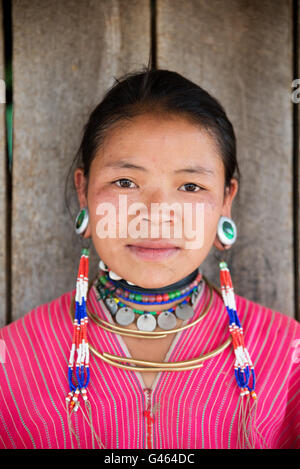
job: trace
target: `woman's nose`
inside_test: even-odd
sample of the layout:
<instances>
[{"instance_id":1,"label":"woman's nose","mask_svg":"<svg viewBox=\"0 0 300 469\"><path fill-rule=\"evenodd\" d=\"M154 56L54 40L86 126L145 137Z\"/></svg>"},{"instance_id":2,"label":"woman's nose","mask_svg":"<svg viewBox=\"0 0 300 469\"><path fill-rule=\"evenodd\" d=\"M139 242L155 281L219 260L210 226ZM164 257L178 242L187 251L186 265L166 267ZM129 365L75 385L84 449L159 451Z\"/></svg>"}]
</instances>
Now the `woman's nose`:
<instances>
[{"instance_id":1,"label":"woman's nose","mask_svg":"<svg viewBox=\"0 0 300 469\"><path fill-rule=\"evenodd\" d=\"M151 190L148 190L145 194L145 204L150 207L152 203L161 204L161 203L170 201L170 197L169 196L165 190L161 188L155 188Z\"/></svg>"},{"instance_id":2,"label":"woman's nose","mask_svg":"<svg viewBox=\"0 0 300 469\"><path fill-rule=\"evenodd\" d=\"M148 220L150 220L151 213L153 223L164 222L174 223L174 218L180 210L180 205L173 200L171 198L167 191L160 188L156 188L144 194L143 202L147 208Z\"/></svg>"}]
</instances>

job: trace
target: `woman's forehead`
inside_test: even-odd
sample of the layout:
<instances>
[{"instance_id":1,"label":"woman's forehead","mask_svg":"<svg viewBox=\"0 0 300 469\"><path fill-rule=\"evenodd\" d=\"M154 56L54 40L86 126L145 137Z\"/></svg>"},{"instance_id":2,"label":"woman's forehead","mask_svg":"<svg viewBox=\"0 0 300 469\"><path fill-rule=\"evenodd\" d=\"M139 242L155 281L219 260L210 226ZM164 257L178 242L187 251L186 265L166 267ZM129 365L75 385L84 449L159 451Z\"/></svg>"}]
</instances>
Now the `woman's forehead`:
<instances>
[{"instance_id":1,"label":"woman's forehead","mask_svg":"<svg viewBox=\"0 0 300 469\"><path fill-rule=\"evenodd\" d=\"M210 133L182 118L158 119L152 116L140 116L115 128L105 137L105 144L101 146L96 155L102 168L115 168L135 166L145 171L154 164L161 164L165 161L179 172L189 167L191 172L196 172L208 175L212 175L218 171L221 163L219 147Z\"/></svg>"}]
</instances>

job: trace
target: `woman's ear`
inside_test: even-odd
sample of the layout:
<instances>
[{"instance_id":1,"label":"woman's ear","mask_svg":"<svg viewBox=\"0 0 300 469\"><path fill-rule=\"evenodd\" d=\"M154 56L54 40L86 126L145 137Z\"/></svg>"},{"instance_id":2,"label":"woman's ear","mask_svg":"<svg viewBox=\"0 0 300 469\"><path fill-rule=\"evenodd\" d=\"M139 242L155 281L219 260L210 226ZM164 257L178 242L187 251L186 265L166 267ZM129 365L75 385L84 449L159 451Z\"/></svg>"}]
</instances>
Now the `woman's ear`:
<instances>
[{"instance_id":1,"label":"woman's ear","mask_svg":"<svg viewBox=\"0 0 300 469\"><path fill-rule=\"evenodd\" d=\"M86 191L86 187L87 181L85 175L84 177L84 172L83 168L77 168L74 173L74 183L76 188L78 200L79 202L80 208L82 208L87 205Z\"/></svg>"},{"instance_id":2,"label":"woman's ear","mask_svg":"<svg viewBox=\"0 0 300 469\"><path fill-rule=\"evenodd\" d=\"M74 173L74 183L76 188L78 200L79 201L80 209L81 209L88 206L87 201L87 179L84 175L84 171L83 168L77 168ZM91 237L91 234L90 223L89 223L86 230L83 235L83 238L87 238Z\"/></svg>"},{"instance_id":3,"label":"woman's ear","mask_svg":"<svg viewBox=\"0 0 300 469\"><path fill-rule=\"evenodd\" d=\"M220 216L225 216L229 218L231 218L231 211L232 203L237 193L238 189L238 182L236 178L231 178L229 186L226 186L224 200L222 210ZM223 245L220 241L218 236L216 233L216 237L214 242L214 246L221 251L226 250L231 248L231 245Z\"/></svg>"}]
</instances>

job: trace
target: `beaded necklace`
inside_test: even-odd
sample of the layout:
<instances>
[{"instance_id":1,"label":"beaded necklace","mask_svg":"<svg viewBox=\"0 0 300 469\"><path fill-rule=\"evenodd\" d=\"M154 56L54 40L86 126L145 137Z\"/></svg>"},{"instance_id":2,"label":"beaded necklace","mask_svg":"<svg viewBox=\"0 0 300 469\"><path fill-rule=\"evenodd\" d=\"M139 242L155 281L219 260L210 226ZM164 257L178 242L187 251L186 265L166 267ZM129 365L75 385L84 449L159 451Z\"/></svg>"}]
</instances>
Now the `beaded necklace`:
<instances>
[{"instance_id":1,"label":"beaded necklace","mask_svg":"<svg viewBox=\"0 0 300 469\"><path fill-rule=\"evenodd\" d=\"M144 361L136 359L124 357L120 357L106 353L101 353L89 344L89 348L93 353L104 361L118 367L129 370L142 371L178 371L189 370L201 367L204 361L220 353L232 342L231 336L229 339L216 349L200 357L180 362L164 362L160 363L156 362ZM93 314L87 309L87 316L93 320L92 321L103 329L123 335L129 335L140 338L148 338L166 337L167 334L173 334L176 332L181 331L194 326L204 319L211 307L213 298L212 289L217 288L210 284L205 277L210 292L209 299L201 315L193 322L172 330L160 332L150 332L144 333L138 330L131 330L131 334L124 332L129 330L114 325L108 322L101 320L97 315ZM118 362L122 361L134 364L134 368ZM72 311L74 302L74 298L70 305L70 314L72 318ZM144 336L140 334L148 334ZM91 281L90 288L92 285Z\"/></svg>"},{"instance_id":2,"label":"beaded necklace","mask_svg":"<svg viewBox=\"0 0 300 469\"><path fill-rule=\"evenodd\" d=\"M144 294L128 288L121 288L112 281L105 272L100 270L101 275L96 285L97 290L104 301L113 317L114 316L117 323L122 326L127 326L134 322L137 314L139 316L136 323L139 331L153 331L158 325L161 329L166 330L173 329L176 325L176 317L182 320L186 320L192 317L194 313L192 306L203 286L202 277L202 273L199 271L194 281L187 286L179 290L172 291L163 295L159 294ZM120 297L137 304L144 305L163 305L172 302L177 299L183 299L179 304L166 310L152 311L147 311L141 310L131 307L120 301ZM115 292L118 297L113 296Z\"/></svg>"}]
</instances>

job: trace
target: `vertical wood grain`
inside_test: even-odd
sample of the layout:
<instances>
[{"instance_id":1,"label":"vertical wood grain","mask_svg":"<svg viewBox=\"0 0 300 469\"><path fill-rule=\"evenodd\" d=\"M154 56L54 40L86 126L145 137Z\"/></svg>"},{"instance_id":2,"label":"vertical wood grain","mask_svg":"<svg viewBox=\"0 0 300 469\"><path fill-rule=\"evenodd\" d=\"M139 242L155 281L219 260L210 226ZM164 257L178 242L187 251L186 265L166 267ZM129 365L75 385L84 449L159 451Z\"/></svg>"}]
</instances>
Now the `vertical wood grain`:
<instances>
[{"instance_id":1,"label":"vertical wood grain","mask_svg":"<svg viewBox=\"0 0 300 469\"><path fill-rule=\"evenodd\" d=\"M288 315L294 316L293 238L292 111L291 95L292 72L292 0L277 2L266 0L190 0L184 3L180 0L157 0L157 63L159 67L175 70L199 84L221 102L234 126L237 138L238 159L242 175L242 180L238 196L234 201L232 215L238 227L238 240L225 257L231 270L236 293ZM218 262L213 255L218 252L214 247L202 266L205 274L219 286Z\"/></svg>"},{"instance_id":2,"label":"vertical wood grain","mask_svg":"<svg viewBox=\"0 0 300 469\"><path fill-rule=\"evenodd\" d=\"M38 305L48 302L75 287L81 246L75 232L64 202L64 185L67 172L80 143L83 128L90 113L101 99L105 90L112 85L114 77L147 64L150 42L150 12L148 0L91 0L87 1L73 0L14 0L13 5L13 15L14 121L13 215L12 234L13 250L12 255L13 289L12 306L13 320L23 315ZM98 267L98 257L92 246L90 273L92 275Z\"/></svg>"},{"instance_id":3,"label":"vertical wood grain","mask_svg":"<svg viewBox=\"0 0 300 469\"><path fill-rule=\"evenodd\" d=\"M1 299L0 306L0 327L4 326L6 321L6 147L5 124L5 103L0 101L0 106L0 212L2 221L0 225L0 295ZM3 19L2 3L0 3L0 79L5 81L4 56L4 42Z\"/></svg>"}]
</instances>

